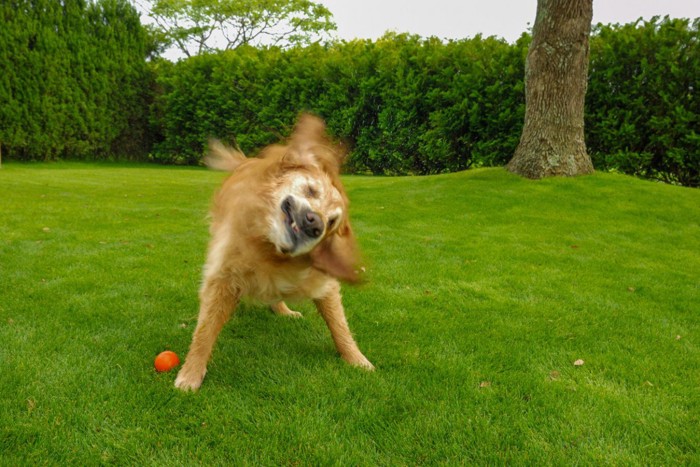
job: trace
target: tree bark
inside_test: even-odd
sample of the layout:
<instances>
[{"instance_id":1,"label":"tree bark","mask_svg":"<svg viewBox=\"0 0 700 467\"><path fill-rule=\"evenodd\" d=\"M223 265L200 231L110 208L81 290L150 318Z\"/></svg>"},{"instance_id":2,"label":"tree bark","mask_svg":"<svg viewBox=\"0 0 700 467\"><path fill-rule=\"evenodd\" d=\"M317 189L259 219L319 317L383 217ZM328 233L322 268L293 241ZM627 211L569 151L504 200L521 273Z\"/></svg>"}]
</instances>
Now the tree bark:
<instances>
[{"instance_id":1,"label":"tree bark","mask_svg":"<svg viewBox=\"0 0 700 467\"><path fill-rule=\"evenodd\" d=\"M525 75L526 108L524 126L519 144L507 168L512 172L534 179L558 175L571 176L591 173L594 169L586 150L584 135L584 107L587 84L589 56L589 39L592 17L592 0L538 0L532 40L526 60Z\"/></svg>"}]
</instances>

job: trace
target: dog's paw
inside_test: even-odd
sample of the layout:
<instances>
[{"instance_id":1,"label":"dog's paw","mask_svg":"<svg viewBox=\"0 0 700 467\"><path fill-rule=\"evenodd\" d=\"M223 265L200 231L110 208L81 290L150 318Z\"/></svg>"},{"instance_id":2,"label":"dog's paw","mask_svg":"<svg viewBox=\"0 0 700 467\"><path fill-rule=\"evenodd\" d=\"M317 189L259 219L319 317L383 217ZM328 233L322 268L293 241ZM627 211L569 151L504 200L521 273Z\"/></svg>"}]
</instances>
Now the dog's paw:
<instances>
[{"instance_id":1,"label":"dog's paw","mask_svg":"<svg viewBox=\"0 0 700 467\"><path fill-rule=\"evenodd\" d=\"M206 369L198 372L194 371L188 371L185 367L179 372L174 384L175 387L183 391L197 391L200 387L206 373Z\"/></svg>"},{"instance_id":2,"label":"dog's paw","mask_svg":"<svg viewBox=\"0 0 700 467\"><path fill-rule=\"evenodd\" d=\"M376 370L374 366L364 355L360 354L347 358L343 358L351 365L363 369L367 371L372 371Z\"/></svg>"},{"instance_id":3,"label":"dog's paw","mask_svg":"<svg viewBox=\"0 0 700 467\"><path fill-rule=\"evenodd\" d=\"M289 312L287 313L283 313L280 315L298 319L303 317L303 316L300 312L289 310Z\"/></svg>"},{"instance_id":4,"label":"dog's paw","mask_svg":"<svg viewBox=\"0 0 700 467\"><path fill-rule=\"evenodd\" d=\"M289 309L285 302L280 302L271 306L274 313L281 316L286 316L294 318L301 318L303 315L299 312Z\"/></svg>"}]
</instances>

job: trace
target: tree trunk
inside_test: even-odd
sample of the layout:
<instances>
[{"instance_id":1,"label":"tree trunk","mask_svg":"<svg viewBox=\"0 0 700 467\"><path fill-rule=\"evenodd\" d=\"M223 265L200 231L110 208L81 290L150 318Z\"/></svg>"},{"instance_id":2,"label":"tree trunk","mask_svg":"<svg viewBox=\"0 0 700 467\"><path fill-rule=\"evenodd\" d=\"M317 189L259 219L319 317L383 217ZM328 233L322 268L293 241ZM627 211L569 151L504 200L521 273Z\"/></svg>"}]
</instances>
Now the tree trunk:
<instances>
[{"instance_id":1,"label":"tree trunk","mask_svg":"<svg viewBox=\"0 0 700 467\"><path fill-rule=\"evenodd\" d=\"M526 103L524 127L519 144L512 159L507 167L510 171L529 178L539 178L556 175L572 176L594 172L592 162L586 151L584 136L584 106L587 83L589 55L589 39L592 17L592 0L538 0L532 40L526 60L525 79Z\"/></svg>"}]
</instances>

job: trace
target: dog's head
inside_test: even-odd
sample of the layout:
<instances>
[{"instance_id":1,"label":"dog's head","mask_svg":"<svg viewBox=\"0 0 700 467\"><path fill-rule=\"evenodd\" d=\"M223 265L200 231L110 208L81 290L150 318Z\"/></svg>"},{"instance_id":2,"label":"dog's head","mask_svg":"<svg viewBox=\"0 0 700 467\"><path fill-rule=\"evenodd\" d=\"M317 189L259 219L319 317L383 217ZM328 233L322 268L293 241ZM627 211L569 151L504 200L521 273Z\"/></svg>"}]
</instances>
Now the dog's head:
<instances>
[{"instance_id":1,"label":"dog's head","mask_svg":"<svg viewBox=\"0 0 700 467\"><path fill-rule=\"evenodd\" d=\"M340 169L345 153L338 145L333 144L327 135L323 121L312 115L304 114L299 119L286 145L275 145L265 148L256 159L246 159L239 155L227 159L220 157L222 147L212 146L212 154L218 155L207 162L211 166L233 170L249 162L258 161L260 166L255 172L260 178L258 197L265 199L265 210L266 240L273 245L277 255L282 258L294 258L307 255L311 258L312 266L332 276L351 282L358 279L356 269L356 245L348 215L349 201L339 176Z\"/></svg>"}]
</instances>

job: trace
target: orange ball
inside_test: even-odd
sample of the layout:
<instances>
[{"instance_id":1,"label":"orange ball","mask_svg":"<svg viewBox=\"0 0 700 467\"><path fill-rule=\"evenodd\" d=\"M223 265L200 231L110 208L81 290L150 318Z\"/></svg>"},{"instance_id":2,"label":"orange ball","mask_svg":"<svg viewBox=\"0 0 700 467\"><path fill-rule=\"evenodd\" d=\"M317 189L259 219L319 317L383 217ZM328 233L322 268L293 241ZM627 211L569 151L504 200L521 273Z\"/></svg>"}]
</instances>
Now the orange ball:
<instances>
[{"instance_id":1,"label":"orange ball","mask_svg":"<svg viewBox=\"0 0 700 467\"><path fill-rule=\"evenodd\" d=\"M157 355L155 359L154 364L156 371L160 372L164 372L169 371L176 367L180 364L179 358L175 352L167 350L169 351L164 351Z\"/></svg>"}]
</instances>

